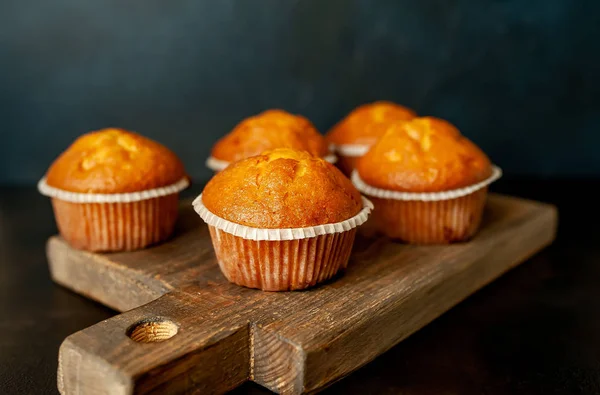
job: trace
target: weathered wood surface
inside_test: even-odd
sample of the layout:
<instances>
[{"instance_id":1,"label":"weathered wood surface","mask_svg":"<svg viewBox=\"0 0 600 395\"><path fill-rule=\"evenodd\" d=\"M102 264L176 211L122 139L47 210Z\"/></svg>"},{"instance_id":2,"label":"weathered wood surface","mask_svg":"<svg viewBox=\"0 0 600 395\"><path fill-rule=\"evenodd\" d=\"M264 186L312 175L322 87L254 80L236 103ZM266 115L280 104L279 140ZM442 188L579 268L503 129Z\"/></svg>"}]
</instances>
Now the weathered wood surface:
<instances>
[{"instance_id":1,"label":"weathered wood surface","mask_svg":"<svg viewBox=\"0 0 600 395\"><path fill-rule=\"evenodd\" d=\"M308 291L272 293L244 288L228 283L218 269L206 227L185 201L175 237L168 242L146 250L129 253L95 254L72 250L60 237L51 237L46 248L54 281L124 313L69 336L60 348L58 382L62 394L197 393L223 393L250 379L276 392L290 394L316 392L368 362L419 329L480 288L551 242L555 236L557 217L555 208L546 204L491 194L487 205L482 229L471 242L446 246L410 246L379 239L358 238L348 270L333 281ZM137 322L164 321L173 322L179 329L174 336L161 342L136 343L126 335Z\"/></svg>"}]
</instances>

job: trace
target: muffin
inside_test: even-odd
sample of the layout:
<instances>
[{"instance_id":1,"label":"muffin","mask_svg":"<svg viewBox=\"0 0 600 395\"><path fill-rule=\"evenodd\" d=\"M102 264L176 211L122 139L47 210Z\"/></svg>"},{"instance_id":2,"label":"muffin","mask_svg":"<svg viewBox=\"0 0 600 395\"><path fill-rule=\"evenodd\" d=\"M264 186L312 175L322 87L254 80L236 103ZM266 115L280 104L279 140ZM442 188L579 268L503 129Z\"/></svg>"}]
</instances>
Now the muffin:
<instances>
[{"instance_id":1,"label":"muffin","mask_svg":"<svg viewBox=\"0 0 600 395\"><path fill-rule=\"evenodd\" d=\"M347 266L358 226L365 222L372 207L369 201L363 198L349 180L333 165L304 151L281 148L235 162L214 176L193 203L195 210L208 225L217 259L222 272L229 281L239 285L270 291L298 290L311 287L332 277Z\"/></svg>"},{"instance_id":2,"label":"muffin","mask_svg":"<svg viewBox=\"0 0 600 395\"><path fill-rule=\"evenodd\" d=\"M376 102L365 104L358 107L335 125L326 135L326 139L332 147L338 158L338 166L345 174L349 176L354 168L358 159L368 151L369 147L373 145L384 133L387 125L391 122L409 120L417 116L413 110L397 104L387 101L376 101Z\"/></svg>"},{"instance_id":3,"label":"muffin","mask_svg":"<svg viewBox=\"0 0 600 395\"><path fill-rule=\"evenodd\" d=\"M211 155L206 162L207 167L216 172L221 171L233 162L253 156L261 154L262 152L278 148L288 148L306 151L315 156L324 158L333 164L337 158L330 151L327 143L324 138L307 118L299 115L295 115L279 109L271 109L243 120L227 135L219 140L212 148Z\"/></svg>"},{"instance_id":4,"label":"muffin","mask_svg":"<svg viewBox=\"0 0 600 395\"><path fill-rule=\"evenodd\" d=\"M375 207L369 227L389 237L416 244L444 244L468 240L475 234L480 224L489 184L501 176L500 169L492 165L485 153L472 142L461 134L458 129L447 121L431 117L419 117L409 121L390 124L384 134L358 162L352 176L353 184L372 200Z\"/></svg>"},{"instance_id":5,"label":"muffin","mask_svg":"<svg viewBox=\"0 0 600 395\"><path fill-rule=\"evenodd\" d=\"M174 153L158 143L133 132L120 129L110 128L87 133L81 136L56 159L38 185L40 192L51 198L57 226L62 237L74 248L92 251L123 251L139 249L165 240L172 234L178 211L178 193L190 184L182 163Z\"/></svg>"}]
</instances>

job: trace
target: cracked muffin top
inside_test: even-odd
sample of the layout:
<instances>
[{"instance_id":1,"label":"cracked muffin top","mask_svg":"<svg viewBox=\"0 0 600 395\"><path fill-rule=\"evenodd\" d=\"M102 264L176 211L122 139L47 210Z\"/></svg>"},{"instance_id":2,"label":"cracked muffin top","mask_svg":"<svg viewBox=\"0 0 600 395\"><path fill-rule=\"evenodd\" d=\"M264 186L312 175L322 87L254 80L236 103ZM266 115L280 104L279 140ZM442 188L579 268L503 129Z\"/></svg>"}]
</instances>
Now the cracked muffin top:
<instances>
[{"instance_id":1,"label":"cracked muffin top","mask_svg":"<svg viewBox=\"0 0 600 395\"><path fill-rule=\"evenodd\" d=\"M419 117L407 122L400 122L389 125L385 133L358 162L356 169L361 179L371 186L384 189L409 192L434 192L447 191L472 185L484 180L492 174L492 165L485 153L471 141L462 135L456 127L447 121L432 117Z\"/></svg>"},{"instance_id":2,"label":"cracked muffin top","mask_svg":"<svg viewBox=\"0 0 600 395\"><path fill-rule=\"evenodd\" d=\"M414 111L406 107L387 101L376 101L376 102L364 104L356 108L340 121L327 133L326 138L328 142L339 145L344 144L352 144L371 145L384 134L386 126L391 122L409 120L417 116Z\"/></svg>"},{"instance_id":3,"label":"cracked muffin top","mask_svg":"<svg viewBox=\"0 0 600 395\"><path fill-rule=\"evenodd\" d=\"M314 156L323 157L329 154L329 149L325 139L308 119L299 115L295 115L279 109L271 109L245 119L238 123L230 133L218 141L213 147L211 154L214 158L225 161L233 162L260 154L266 151L278 148L289 148L307 151Z\"/></svg>"},{"instance_id":4,"label":"cracked muffin top","mask_svg":"<svg viewBox=\"0 0 600 395\"><path fill-rule=\"evenodd\" d=\"M307 152L285 148L279 148L245 159L233 164L213 177L206 186L202 194L202 201L206 208L214 214L231 222L256 228L290 228L307 227L344 221L356 215L363 207L360 194L348 179L334 166L322 159L312 156Z\"/></svg>"},{"instance_id":5,"label":"cracked muffin top","mask_svg":"<svg viewBox=\"0 0 600 395\"><path fill-rule=\"evenodd\" d=\"M115 128L109 128L87 133L76 139L51 165L46 175L46 181L49 186L72 192L89 193L120 193L135 192L167 186L175 183L187 176L182 163L174 153L159 143L133 132Z\"/></svg>"}]
</instances>

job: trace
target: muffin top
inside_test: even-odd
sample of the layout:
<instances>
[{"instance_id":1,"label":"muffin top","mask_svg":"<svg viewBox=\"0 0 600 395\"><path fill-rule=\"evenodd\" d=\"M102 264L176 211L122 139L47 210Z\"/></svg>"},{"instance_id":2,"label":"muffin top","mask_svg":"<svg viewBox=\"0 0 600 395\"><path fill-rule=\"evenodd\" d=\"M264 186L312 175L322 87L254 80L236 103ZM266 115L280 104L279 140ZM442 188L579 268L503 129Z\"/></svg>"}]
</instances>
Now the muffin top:
<instances>
[{"instance_id":1,"label":"muffin top","mask_svg":"<svg viewBox=\"0 0 600 395\"><path fill-rule=\"evenodd\" d=\"M492 174L492 168L490 160L477 146L461 134L458 129L447 121L431 117L420 117L407 122L399 122L389 125L386 132L357 163L357 171L362 180L372 186L384 189L407 192L440 192L468 186L484 180Z\"/></svg>"},{"instance_id":2,"label":"muffin top","mask_svg":"<svg viewBox=\"0 0 600 395\"><path fill-rule=\"evenodd\" d=\"M175 183L187 176L182 163L176 155L164 146L152 140L133 132L115 128L108 128L87 133L78 138L53 162L46 175L46 181L49 186L72 192L89 193L120 193L135 192L167 186Z\"/></svg>"},{"instance_id":3,"label":"muffin top","mask_svg":"<svg viewBox=\"0 0 600 395\"><path fill-rule=\"evenodd\" d=\"M361 105L355 109L338 123L327 133L326 138L328 142L335 144L357 144L372 145L385 131L386 127L390 122L409 120L417 116L413 110L391 102L385 101L378 101Z\"/></svg>"},{"instance_id":4,"label":"muffin top","mask_svg":"<svg viewBox=\"0 0 600 395\"><path fill-rule=\"evenodd\" d=\"M278 148L289 148L306 151L315 156L324 157L329 153L328 145L324 138L307 118L299 115L295 115L279 109L272 109L242 120L229 134L219 140L212 149L211 154L214 158L230 162L234 162L242 159L261 154L262 152Z\"/></svg>"},{"instance_id":5,"label":"muffin top","mask_svg":"<svg viewBox=\"0 0 600 395\"><path fill-rule=\"evenodd\" d=\"M322 159L311 155L307 152L284 148L280 148L239 161L214 176L207 184L202 194L202 201L205 207L214 214L231 222L257 228L292 228L307 227L344 221L356 215L362 208L361 196L349 180L334 166Z\"/></svg>"}]
</instances>

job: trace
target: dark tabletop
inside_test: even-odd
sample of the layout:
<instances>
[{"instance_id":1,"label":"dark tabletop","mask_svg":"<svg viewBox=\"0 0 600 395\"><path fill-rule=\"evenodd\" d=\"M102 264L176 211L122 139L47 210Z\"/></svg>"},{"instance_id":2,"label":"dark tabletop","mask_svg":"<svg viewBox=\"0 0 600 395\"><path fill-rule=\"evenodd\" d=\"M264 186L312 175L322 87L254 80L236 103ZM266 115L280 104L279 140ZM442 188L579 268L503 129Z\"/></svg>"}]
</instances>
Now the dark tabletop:
<instances>
[{"instance_id":1,"label":"dark tabletop","mask_svg":"<svg viewBox=\"0 0 600 395\"><path fill-rule=\"evenodd\" d=\"M554 244L472 296L374 361L327 389L324 393L388 394L600 394L600 239L598 202L591 189L600 185L600 181L539 180L535 181L502 179L493 186L492 190L558 204L559 210L559 233ZM44 248L45 240L56 231L49 202L32 188L0 188L0 394L57 393L56 378L58 348L63 339L74 332L112 316L115 312L52 283L49 276ZM236 394L265 394L270 393L251 382L235 390ZM199 192L198 185L189 194Z\"/></svg>"}]
</instances>

